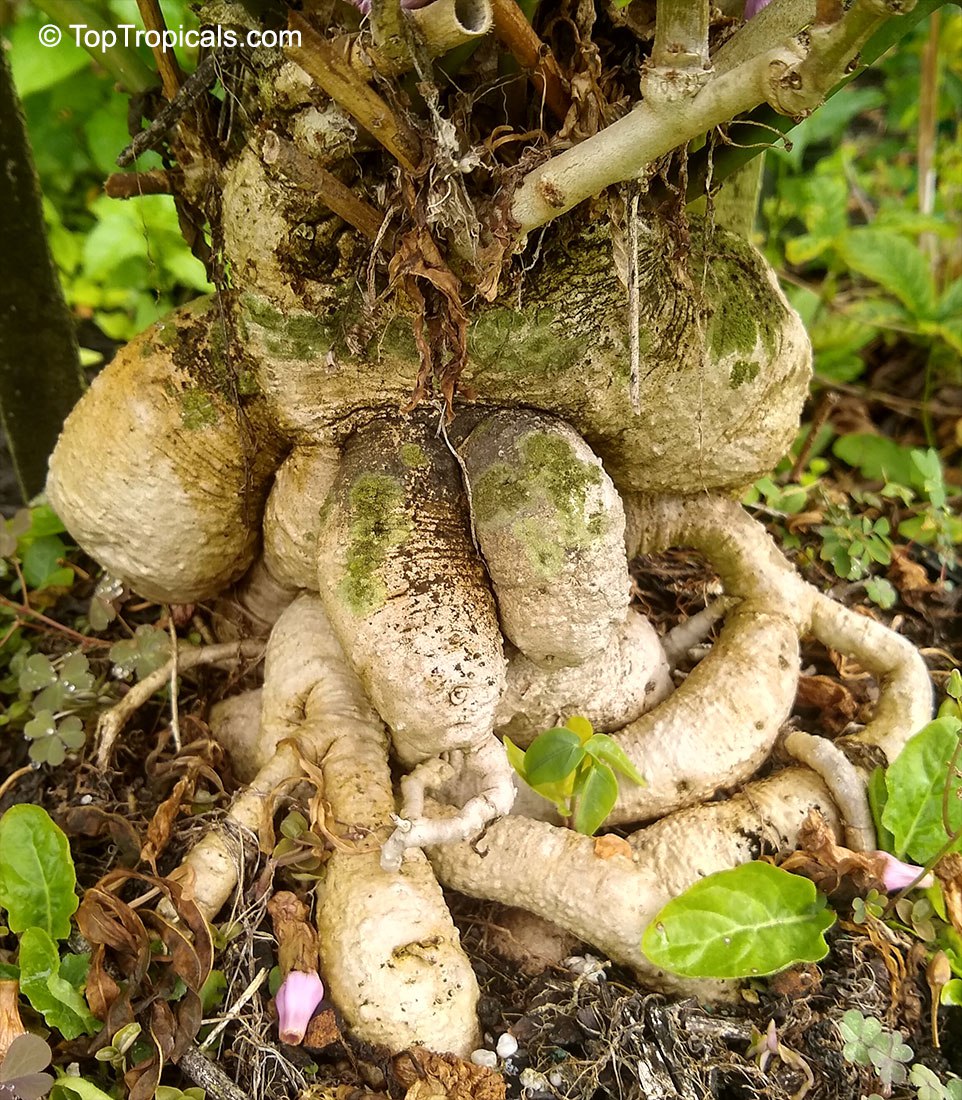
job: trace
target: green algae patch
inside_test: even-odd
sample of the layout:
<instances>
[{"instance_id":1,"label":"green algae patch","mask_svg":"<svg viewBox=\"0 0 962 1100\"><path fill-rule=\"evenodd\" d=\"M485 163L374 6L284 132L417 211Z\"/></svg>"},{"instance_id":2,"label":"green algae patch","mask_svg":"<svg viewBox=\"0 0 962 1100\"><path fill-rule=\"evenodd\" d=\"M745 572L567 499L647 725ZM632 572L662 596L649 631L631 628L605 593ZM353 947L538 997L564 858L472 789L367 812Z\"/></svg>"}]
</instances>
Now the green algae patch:
<instances>
[{"instance_id":1,"label":"green algae patch","mask_svg":"<svg viewBox=\"0 0 962 1100\"><path fill-rule=\"evenodd\" d=\"M708 345L713 355L719 358L733 354L751 355L760 341L768 357L777 352L779 330L784 321L785 310L770 291L760 259L746 243L743 248L726 238L724 251L710 257L710 302L713 313L708 327Z\"/></svg>"},{"instance_id":2,"label":"green algae patch","mask_svg":"<svg viewBox=\"0 0 962 1100\"><path fill-rule=\"evenodd\" d=\"M729 385L731 389L736 389L744 384L752 382L758 376L760 368L758 364L744 359L740 359L735 362L730 372L729 379Z\"/></svg>"},{"instance_id":3,"label":"green algae patch","mask_svg":"<svg viewBox=\"0 0 962 1100\"><path fill-rule=\"evenodd\" d=\"M532 432L519 443L520 461L513 465L494 463L472 485L472 502L476 520L480 525L509 526L513 537L520 543L536 574L547 580L556 576L563 566L567 550L585 547L604 535L606 520L603 509L586 515L589 492L601 484L602 474L597 466L580 460L566 440L549 433Z\"/></svg>"},{"instance_id":4,"label":"green algae patch","mask_svg":"<svg viewBox=\"0 0 962 1100\"><path fill-rule=\"evenodd\" d=\"M311 314L290 314L280 311L267 300L256 295L244 294L241 303L243 317L247 324L256 326L262 331L252 334L268 355L277 359L307 362L325 357L332 347L331 327L327 320Z\"/></svg>"},{"instance_id":5,"label":"green algae patch","mask_svg":"<svg viewBox=\"0 0 962 1100\"><path fill-rule=\"evenodd\" d=\"M399 456L403 464L410 469L417 469L426 467L428 464L428 460L422 447L414 443L409 442L404 444L400 447Z\"/></svg>"},{"instance_id":6,"label":"green algae patch","mask_svg":"<svg viewBox=\"0 0 962 1100\"><path fill-rule=\"evenodd\" d=\"M191 388L183 392L179 398L181 421L186 430L195 431L216 424L220 419L220 414L211 395L203 389L197 388Z\"/></svg>"},{"instance_id":7,"label":"green algae patch","mask_svg":"<svg viewBox=\"0 0 962 1100\"><path fill-rule=\"evenodd\" d=\"M338 587L340 595L355 614L367 618L385 604L388 595L381 571L391 552L404 544L410 536L412 529L411 519L405 507L405 496L402 484L395 478L382 474L367 473L358 477L350 489L349 498L350 522L345 576Z\"/></svg>"}]
</instances>

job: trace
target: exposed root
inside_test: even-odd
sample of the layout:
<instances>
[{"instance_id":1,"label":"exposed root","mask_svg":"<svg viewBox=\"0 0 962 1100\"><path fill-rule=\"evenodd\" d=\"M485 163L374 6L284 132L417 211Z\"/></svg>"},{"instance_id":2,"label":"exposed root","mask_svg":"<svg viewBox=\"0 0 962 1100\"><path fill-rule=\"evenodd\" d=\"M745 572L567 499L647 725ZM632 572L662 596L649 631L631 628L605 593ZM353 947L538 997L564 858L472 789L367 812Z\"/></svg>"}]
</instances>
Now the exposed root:
<instances>
[{"instance_id":1,"label":"exposed root","mask_svg":"<svg viewBox=\"0 0 962 1100\"><path fill-rule=\"evenodd\" d=\"M198 647L185 644L178 647L176 662L172 659L133 686L119 703L102 713L98 721L95 739L97 745L96 766L103 769L108 766L114 745L123 728L136 712L155 693L167 684L175 667L180 674L198 667L222 664L235 665L241 660L256 661L264 654L264 643L248 640Z\"/></svg>"},{"instance_id":2,"label":"exposed root","mask_svg":"<svg viewBox=\"0 0 962 1100\"><path fill-rule=\"evenodd\" d=\"M577 666L547 669L535 664L518 651L509 657L506 689L499 702L496 718L498 735L507 735L518 745L525 747L543 730L559 725L574 713L588 718L599 733L618 730L666 698L672 690L669 665L657 633L643 615L631 610L624 622L614 629L608 647Z\"/></svg>"},{"instance_id":3,"label":"exposed root","mask_svg":"<svg viewBox=\"0 0 962 1100\"><path fill-rule=\"evenodd\" d=\"M715 600L707 606L670 630L662 640L665 656L670 667L674 668L687 657L690 650L704 642L713 628L735 605L735 600L723 597Z\"/></svg>"},{"instance_id":4,"label":"exposed root","mask_svg":"<svg viewBox=\"0 0 962 1100\"><path fill-rule=\"evenodd\" d=\"M604 951L608 957L634 969L645 981L667 990L691 990L693 986L653 966L639 949L643 932L660 907L703 876L752 860L765 853L786 854L795 847L801 826L812 807L818 809L836 830L840 822L828 790L811 771L793 768L751 785L727 801L710 803L680 811L631 836L634 860L619 855L605 860L595 854L595 840L543 822L510 816L490 826L480 841L431 848L428 854L442 883L470 895L520 906L556 924ZM698 995L725 996L732 990L729 983L698 982ZM431 811L443 817L449 810L436 804Z\"/></svg>"},{"instance_id":5,"label":"exposed root","mask_svg":"<svg viewBox=\"0 0 962 1100\"><path fill-rule=\"evenodd\" d=\"M442 819L420 816L410 818L394 816L395 830L382 849L380 866L387 871L399 871L405 850L471 839L476 836L491 822L509 813L515 799L514 775L501 744L493 734L479 746L463 754L457 779L479 789L479 793L468 799L455 816ZM443 773L439 770L428 774L415 772L406 791L405 813L423 812L425 779L439 779Z\"/></svg>"},{"instance_id":6,"label":"exposed root","mask_svg":"<svg viewBox=\"0 0 962 1100\"><path fill-rule=\"evenodd\" d=\"M295 733L300 747L321 765L325 796L344 838L357 843L336 848L329 861L317 917L324 979L350 1026L361 1038L399 1050L418 1042L466 1055L477 1043L475 1012L478 987L430 867L422 853L411 854L398 875L381 870L377 841L388 832L394 807L386 733L340 649L318 598L304 593L289 607L276 626L269 643L265 676L262 739L268 747Z\"/></svg>"},{"instance_id":7,"label":"exposed root","mask_svg":"<svg viewBox=\"0 0 962 1100\"><path fill-rule=\"evenodd\" d=\"M814 589L809 587L811 602L811 631L823 644L852 658L878 678L880 693L873 717L861 732L842 740L843 745L854 750L880 750L885 759L878 759L878 752L866 752L868 766L891 762L899 753L907 740L931 719L933 704L933 688L924 660L911 642L875 620L852 611Z\"/></svg>"},{"instance_id":8,"label":"exposed root","mask_svg":"<svg viewBox=\"0 0 962 1100\"><path fill-rule=\"evenodd\" d=\"M514 410L496 413L480 423L459 448L470 489L474 526L496 596L503 635L533 663L550 668L578 664L609 646L612 631L627 615L630 585L623 546L624 528L623 511L619 495L597 456L569 425L545 414Z\"/></svg>"},{"instance_id":9,"label":"exposed root","mask_svg":"<svg viewBox=\"0 0 962 1100\"><path fill-rule=\"evenodd\" d=\"M786 750L797 760L815 771L826 784L840 813L847 847L856 852L873 851L877 848L875 829L864 780L858 770L835 744L827 739L796 730L789 733L784 742Z\"/></svg>"}]
</instances>

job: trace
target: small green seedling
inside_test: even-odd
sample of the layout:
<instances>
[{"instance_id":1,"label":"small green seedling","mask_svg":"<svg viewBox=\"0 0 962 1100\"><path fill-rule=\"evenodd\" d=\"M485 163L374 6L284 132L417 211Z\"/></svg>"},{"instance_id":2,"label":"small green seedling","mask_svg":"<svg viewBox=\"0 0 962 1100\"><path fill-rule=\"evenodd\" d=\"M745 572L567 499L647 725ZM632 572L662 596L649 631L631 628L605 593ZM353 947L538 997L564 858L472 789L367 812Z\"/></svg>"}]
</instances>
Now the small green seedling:
<instances>
[{"instance_id":1,"label":"small green seedling","mask_svg":"<svg viewBox=\"0 0 962 1100\"><path fill-rule=\"evenodd\" d=\"M645 779L632 764L624 752L610 736L594 733L592 725L586 718L576 716L567 720L564 726L550 729L540 734L524 752L505 736L504 741L509 761L524 781L539 794L555 804L559 813L575 831L593 836L613 809L618 795L617 772L636 784L645 785Z\"/></svg>"}]
</instances>

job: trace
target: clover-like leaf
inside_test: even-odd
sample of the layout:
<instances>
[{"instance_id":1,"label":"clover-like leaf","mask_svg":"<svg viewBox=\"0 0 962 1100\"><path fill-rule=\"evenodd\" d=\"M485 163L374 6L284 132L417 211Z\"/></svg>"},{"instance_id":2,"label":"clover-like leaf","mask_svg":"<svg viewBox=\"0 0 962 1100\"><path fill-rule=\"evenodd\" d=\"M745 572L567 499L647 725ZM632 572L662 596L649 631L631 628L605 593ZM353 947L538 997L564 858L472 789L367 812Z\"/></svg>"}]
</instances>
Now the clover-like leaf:
<instances>
[{"instance_id":1,"label":"clover-like leaf","mask_svg":"<svg viewBox=\"0 0 962 1100\"><path fill-rule=\"evenodd\" d=\"M19 677L19 687L26 692L35 692L55 683L59 679L50 659L43 654L35 653L27 657Z\"/></svg>"},{"instance_id":2,"label":"clover-like leaf","mask_svg":"<svg viewBox=\"0 0 962 1100\"><path fill-rule=\"evenodd\" d=\"M32 740L40 739L54 735L57 730L57 723L53 712L49 710L41 710L24 726L24 734L27 739Z\"/></svg>"},{"instance_id":3,"label":"clover-like leaf","mask_svg":"<svg viewBox=\"0 0 962 1100\"><path fill-rule=\"evenodd\" d=\"M66 747L61 739L55 735L35 739L31 744L28 753L30 759L39 764L46 764L56 767L63 763L66 758Z\"/></svg>"},{"instance_id":4,"label":"clover-like leaf","mask_svg":"<svg viewBox=\"0 0 962 1100\"><path fill-rule=\"evenodd\" d=\"M62 665L59 678L70 688L77 692L89 691L94 685L94 676L90 671L88 659L82 653L76 652L67 656Z\"/></svg>"},{"instance_id":5,"label":"clover-like leaf","mask_svg":"<svg viewBox=\"0 0 962 1100\"><path fill-rule=\"evenodd\" d=\"M148 624L143 624L136 629L134 638L115 643L110 650L110 659L124 672L134 672L140 680L162 666L170 657L170 640L167 634L158 627Z\"/></svg>"},{"instance_id":6,"label":"clover-like leaf","mask_svg":"<svg viewBox=\"0 0 962 1100\"><path fill-rule=\"evenodd\" d=\"M60 722L57 729L57 735L67 748L76 751L84 746L86 737L82 721L75 716L69 716Z\"/></svg>"}]
</instances>

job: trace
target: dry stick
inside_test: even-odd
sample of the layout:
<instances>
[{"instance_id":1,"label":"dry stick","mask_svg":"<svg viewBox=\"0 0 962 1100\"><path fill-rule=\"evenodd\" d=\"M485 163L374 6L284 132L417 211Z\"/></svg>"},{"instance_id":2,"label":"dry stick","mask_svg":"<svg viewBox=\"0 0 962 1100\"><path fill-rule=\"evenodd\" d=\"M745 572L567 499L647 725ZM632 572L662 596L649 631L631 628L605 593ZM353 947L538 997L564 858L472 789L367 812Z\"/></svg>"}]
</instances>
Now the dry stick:
<instances>
[{"instance_id":1,"label":"dry stick","mask_svg":"<svg viewBox=\"0 0 962 1100\"><path fill-rule=\"evenodd\" d=\"M169 101L174 99L183 84L183 75L173 51L164 48L164 36L167 30L165 20L157 0L136 0L145 28L149 31L156 31L160 36L160 41L157 46L151 48L161 79L165 98Z\"/></svg>"},{"instance_id":2,"label":"dry stick","mask_svg":"<svg viewBox=\"0 0 962 1100\"><path fill-rule=\"evenodd\" d=\"M16 612L18 619L23 615L36 620L44 626L31 623L18 624L31 629L42 630L46 627L61 633L87 648L105 647L112 644L103 640L90 638L54 620L23 603L19 604L4 596L0 596L0 605L11 609Z\"/></svg>"},{"instance_id":3,"label":"dry stick","mask_svg":"<svg viewBox=\"0 0 962 1100\"><path fill-rule=\"evenodd\" d=\"M164 169L153 169L144 172L124 173L115 173L107 177L103 189L109 198L123 199L155 194L173 194L174 190L170 172Z\"/></svg>"},{"instance_id":4,"label":"dry stick","mask_svg":"<svg viewBox=\"0 0 962 1100\"><path fill-rule=\"evenodd\" d=\"M416 172L422 156L421 142L415 130L394 112L387 102L374 92L330 43L314 30L298 12L290 11L289 26L300 34L301 45L287 48L287 54L336 102L359 122L409 172Z\"/></svg>"},{"instance_id":5,"label":"dry stick","mask_svg":"<svg viewBox=\"0 0 962 1100\"><path fill-rule=\"evenodd\" d=\"M192 1080L205 1089L212 1100L250 1100L249 1096L232 1081L216 1063L192 1046L183 1053L177 1063L180 1069Z\"/></svg>"},{"instance_id":6,"label":"dry stick","mask_svg":"<svg viewBox=\"0 0 962 1100\"><path fill-rule=\"evenodd\" d=\"M0 786L0 801L4 797L20 778L36 769L31 765L26 765L9 774Z\"/></svg>"},{"instance_id":7,"label":"dry stick","mask_svg":"<svg viewBox=\"0 0 962 1100\"><path fill-rule=\"evenodd\" d=\"M543 94L546 105L559 122L564 122L570 103L570 98L563 84L558 64L547 46L535 32L515 0L492 0L495 34L517 61L522 69L529 70L531 78L539 93Z\"/></svg>"},{"instance_id":8,"label":"dry stick","mask_svg":"<svg viewBox=\"0 0 962 1100\"><path fill-rule=\"evenodd\" d=\"M376 208L363 200L309 155L270 130L264 137L262 152L264 162L276 168L299 187L316 195L335 213L372 241L377 240L385 218ZM393 240L389 233L384 240L385 247L393 250Z\"/></svg>"},{"instance_id":9,"label":"dry stick","mask_svg":"<svg viewBox=\"0 0 962 1100\"><path fill-rule=\"evenodd\" d=\"M179 673L179 664L178 659L179 653L178 640L173 619L168 606L167 610L169 634L171 641L170 682L171 700L171 732L175 751L179 753L182 747L180 732L178 687Z\"/></svg>"},{"instance_id":10,"label":"dry stick","mask_svg":"<svg viewBox=\"0 0 962 1100\"><path fill-rule=\"evenodd\" d=\"M96 765L102 769L108 765L113 746L121 731L133 715L157 691L169 681L175 662L181 673L191 669L227 661L252 660L262 658L264 651L264 643L251 641L240 641L201 647L186 645L178 646L176 656L133 686L124 698L109 710L104 712L98 721L96 735L97 744Z\"/></svg>"}]
</instances>

